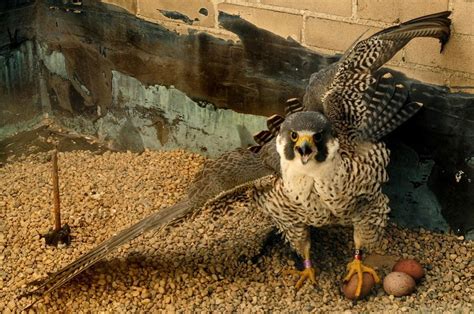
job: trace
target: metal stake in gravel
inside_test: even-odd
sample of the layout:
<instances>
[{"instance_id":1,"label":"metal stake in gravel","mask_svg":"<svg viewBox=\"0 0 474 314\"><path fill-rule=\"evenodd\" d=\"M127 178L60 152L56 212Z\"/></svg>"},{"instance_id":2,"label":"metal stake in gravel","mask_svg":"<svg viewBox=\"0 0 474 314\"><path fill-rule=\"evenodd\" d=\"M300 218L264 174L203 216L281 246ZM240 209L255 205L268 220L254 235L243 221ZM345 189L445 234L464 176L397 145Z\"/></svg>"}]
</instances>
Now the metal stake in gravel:
<instances>
[{"instance_id":1,"label":"metal stake in gravel","mask_svg":"<svg viewBox=\"0 0 474 314\"><path fill-rule=\"evenodd\" d=\"M58 151L56 147L52 152L52 175L53 197L53 207L52 214L54 221L54 229L50 230L47 234L41 235L42 239L44 237L47 245L57 246L60 243L68 245L71 243L70 228L66 223L62 228L61 225L60 202L59 187L58 162Z\"/></svg>"}]
</instances>

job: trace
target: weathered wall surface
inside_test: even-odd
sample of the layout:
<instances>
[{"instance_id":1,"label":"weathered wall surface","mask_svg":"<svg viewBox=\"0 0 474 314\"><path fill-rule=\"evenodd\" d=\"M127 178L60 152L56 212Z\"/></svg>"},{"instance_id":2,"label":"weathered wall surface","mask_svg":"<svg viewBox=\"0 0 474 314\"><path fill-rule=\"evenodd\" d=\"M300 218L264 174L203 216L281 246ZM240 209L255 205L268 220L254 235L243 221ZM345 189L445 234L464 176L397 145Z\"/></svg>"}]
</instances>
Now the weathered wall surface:
<instances>
[{"instance_id":1,"label":"weathered wall surface","mask_svg":"<svg viewBox=\"0 0 474 314\"><path fill-rule=\"evenodd\" d=\"M428 83L450 87L451 89L474 93L474 24L472 20L474 13L474 2L469 0L404 0L400 1L362 0L296 0L196 0L185 1L149 0L135 0L126 2L118 0L106 0L107 3L113 3L146 20L167 25L171 28L188 28L215 33L224 33L217 20L218 11L235 14L263 29L268 30L284 38L290 38L318 52L328 54L341 53L346 49L361 35L367 36L386 27L423 15L448 10L452 11L453 33L449 44L441 55L426 52L439 50L437 43L429 39L418 39L401 51L389 64L390 68L400 71L412 78Z\"/></svg>"},{"instance_id":2,"label":"weathered wall surface","mask_svg":"<svg viewBox=\"0 0 474 314\"><path fill-rule=\"evenodd\" d=\"M20 0L15 1L9 0L0 2L0 117L0 126L8 126L0 129L0 137L10 135L19 129L24 128L31 124L32 120L42 112L40 94L40 74L31 70L37 65L36 50L35 44L31 40L35 35L36 11L32 1Z\"/></svg>"},{"instance_id":3,"label":"weathered wall surface","mask_svg":"<svg viewBox=\"0 0 474 314\"><path fill-rule=\"evenodd\" d=\"M155 85L151 86L145 86L135 78L113 71L112 84L112 101L113 109L109 110L105 116L98 120L98 136L105 141L111 141L122 147L115 147L121 150L131 149L137 151L141 151L145 148L158 149L176 149L184 147L190 150L202 153L220 154L232 147L246 147L253 144L252 135L266 127L266 119L260 116L238 113L231 110L219 109L208 103L197 103L175 88Z\"/></svg>"},{"instance_id":4,"label":"weathered wall surface","mask_svg":"<svg viewBox=\"0 0 474 314\"><path fill-rule=\"evenodd\" d=\"M281 112L286 98L302 96L310 74L335 61L338 57L321 55L299 43L307 43L307 36L303 33L312 17L340 16L347 20L334 19L342 23L353 23L360 18L349 17L347 7L334 6L319 0L315 16L306 7L277 10L270 10L276 3L232 3L208 1L187 1L185 10L181 1L88 1L71 3L51 0L36 3L33 16L39 23L33 32L23 25L13 24L22 33L28 34L31 42L8 48L1 55L27 64L29 50L37 62L21 67L8 67L14 78L30 73L41 74L21 88L30 90L32 99L39 100L21 108L15 101L18 97L10 98L0 110L2 114L11 106L20 112L35 115L45 113L70 129L99 138L114 148L140 150L144 148L166 149L180 147L215 156L225 150L248 145L251 133L262 127L265 116ZM454 229L462 233L474 228L472 187L474 143L474 96L466 94L450 93L448 88L429 86L409 79L401 73L393 73L410 88L412 100L424 103L424 110L387 139L392 151L392 162L389 169L392 179L386 190L392 199L393 215L398 223L447 230L446 218ZM254 19L255 23L272 30L267 32L240 18L217 12L221 9L231 12L236 8L262 13L261 19ZM353 36L352 41L360 35L360 31L346 32L334 37ZM427 49L427 54L436 56L439 46ZM298 3L303 6L316 3L303 1ZM278 8L284 8L286 2L280 1ZM338 14L325 12L337 8ZM1 131L9 128L1 125Z\"/></svg>"}]
</instances>

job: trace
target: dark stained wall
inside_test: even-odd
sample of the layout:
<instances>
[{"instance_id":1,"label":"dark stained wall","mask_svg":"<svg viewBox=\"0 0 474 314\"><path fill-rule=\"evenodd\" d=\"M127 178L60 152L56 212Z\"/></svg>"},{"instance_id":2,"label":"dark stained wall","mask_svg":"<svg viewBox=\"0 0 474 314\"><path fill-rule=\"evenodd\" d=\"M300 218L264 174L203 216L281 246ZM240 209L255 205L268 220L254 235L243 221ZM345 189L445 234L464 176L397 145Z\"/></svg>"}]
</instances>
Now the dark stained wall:
<instances>
[{"instance_id":1,"label":"dark stained wall","mask_svg":"<svg viewBox=\"0 0 474 314\"><path fill-rule=\"evenodd\" d=\"M38 73L33 71L35 61L34 52L35 48L30 40L34 39L36 34L36 7L34 1L19 1L6 0L0 2L0 112L0 125L15 121L16 122L27 120L37 114L41 111L39 101L36 97L38 94Z\"/></svg>"}]
</instances>

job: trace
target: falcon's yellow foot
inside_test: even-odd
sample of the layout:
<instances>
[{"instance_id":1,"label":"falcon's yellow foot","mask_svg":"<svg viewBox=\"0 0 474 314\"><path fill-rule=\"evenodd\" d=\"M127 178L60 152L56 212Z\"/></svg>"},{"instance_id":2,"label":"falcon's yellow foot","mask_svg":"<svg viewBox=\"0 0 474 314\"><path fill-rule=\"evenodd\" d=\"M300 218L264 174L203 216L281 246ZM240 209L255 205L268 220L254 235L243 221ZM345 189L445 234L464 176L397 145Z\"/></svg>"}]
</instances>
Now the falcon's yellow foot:
<instances>
[{"instance_id":1,"label":"falcon's yellow foot","mask_svg":"<svg viewBox=\"0 0 474 314\"><path fill-rule=\"evenodd\" d=\"M305 262L305 268L303 271L293 270L289 270L285 272L287 274L300 276L300 278L296 284L295 287L298 291L302 286L308 278L312 284L316 284L316 273L314 268L306 261Z\"/></svg>"},{"instance_id":2,"label":"falcon's yellow foot","mask_svg":"<svg viewBox=\"0 0 474 314\"><path fill-rule=\"evenodd\" d=\"M346 277L344 278L344 282L348 282L352 277L355 274L357 274L358 278L355 294L355 295L357 299L360 295L363 282L363 273L366 272L372 275L374 279L375 283L380 283L380 279L375 270L367 266L363 265L360 259L356 258L354 260L347 265L348 273Z\"/></svg>"}]
</instances>

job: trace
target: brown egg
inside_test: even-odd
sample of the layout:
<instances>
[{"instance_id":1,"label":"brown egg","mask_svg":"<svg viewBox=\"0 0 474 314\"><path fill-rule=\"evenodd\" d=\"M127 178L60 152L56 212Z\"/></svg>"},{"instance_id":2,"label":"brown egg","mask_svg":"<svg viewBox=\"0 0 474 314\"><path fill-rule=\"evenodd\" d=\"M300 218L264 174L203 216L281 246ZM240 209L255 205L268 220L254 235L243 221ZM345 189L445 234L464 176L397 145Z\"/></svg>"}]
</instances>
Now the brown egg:
<instances>
[{"instance_id":1,"label":"brown egg","mask_svg":"<svg viewBox=\"0 0 474 314\"><path fill-rule=\"evenodd\" d=\"M416 284L414 279L409 275L403 272L392 272L385 277L383 281L383 285L384 289L388 294L393 295L398 297L407 295L413 292Z\"/></svg>"},{"instance_id":2,"label":"brown egg","mask_svg":"<svg viewBox=\"0 0 474 314\"><path fill-rule=\"evenodd\" d=\"M353 300L356 299L355 294L356 287L358 280L358 278L356 274L351 277L351 278L348 282L343 284L342 290L346 298ZM374 279L372 275L368 273L364 273L363 276L363 282L361 292L359 298L361 298L369 294L369 293L375 284L375 283Z\"/></svg>"},{"instance_id":3,"label":"brown egg","mask_svg":"<svg viewBox=\"0 0 474 314\"><path fill-rule=\"evenodd\" d=\"M416 281L420 280L424 275L424 270L420 263L413 259L402 259L397 262L394 266L392 270L394 272L402 272L407 274L411 276Z\"/></svg>"}]
</instances>

